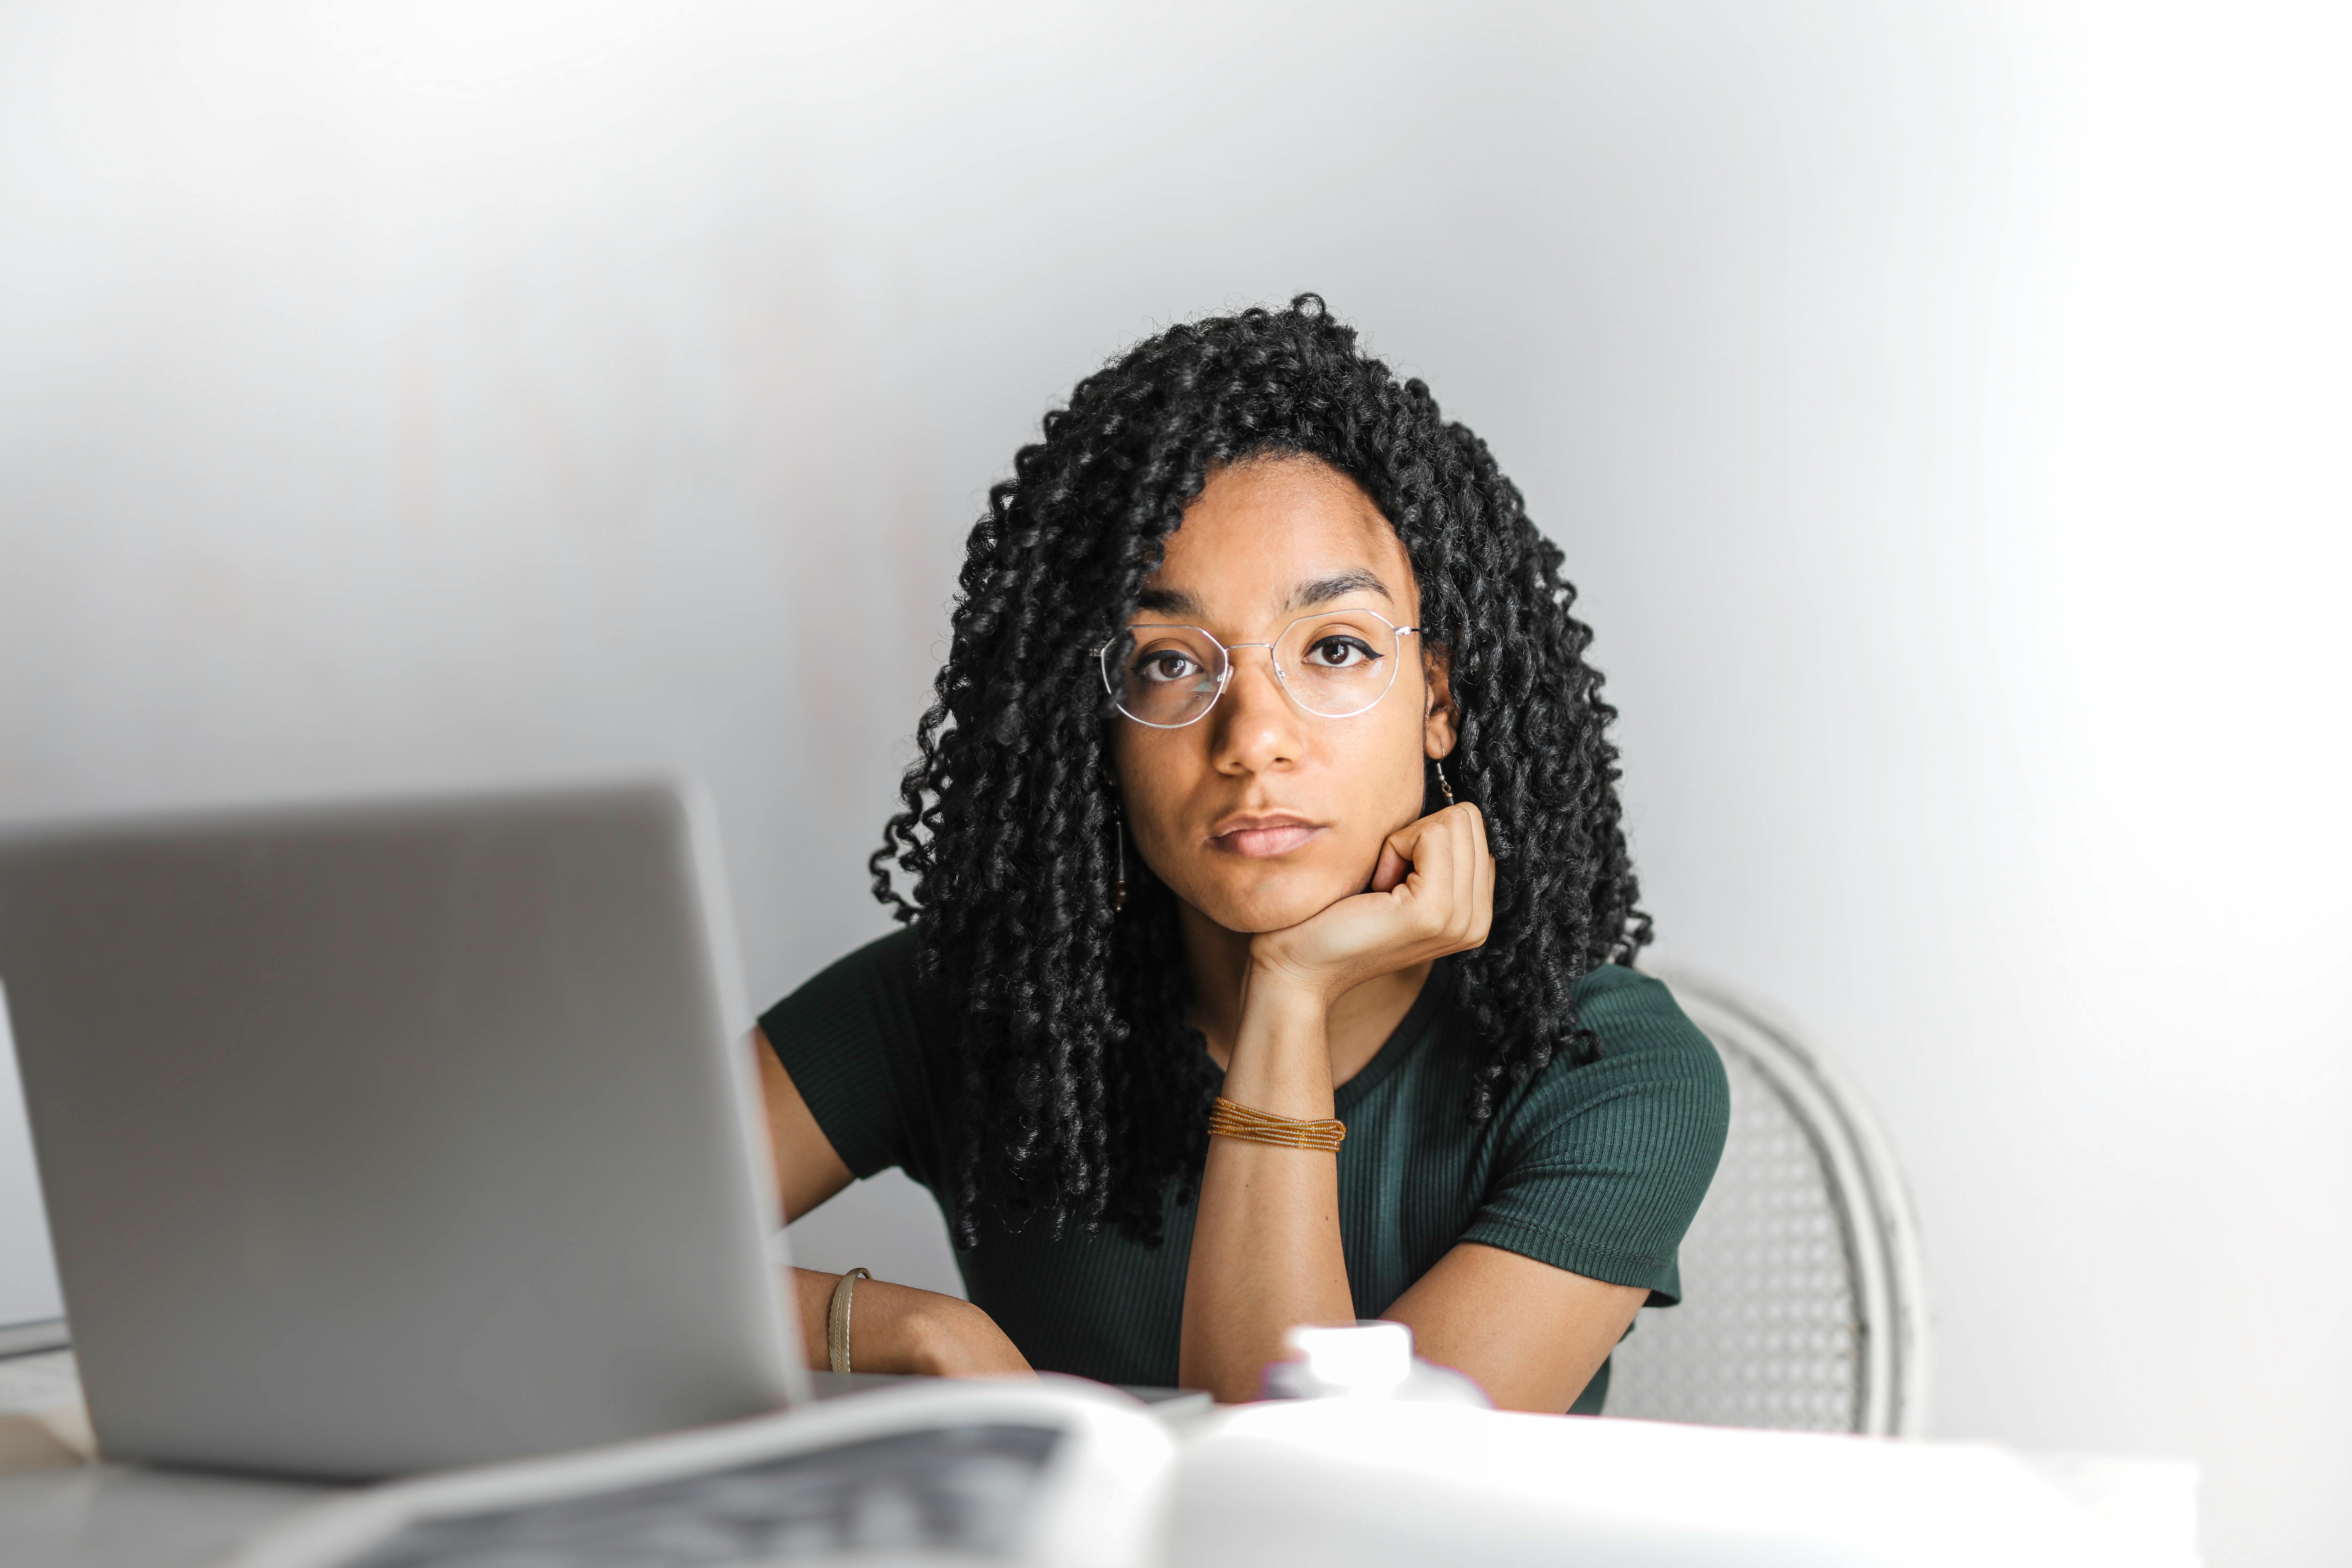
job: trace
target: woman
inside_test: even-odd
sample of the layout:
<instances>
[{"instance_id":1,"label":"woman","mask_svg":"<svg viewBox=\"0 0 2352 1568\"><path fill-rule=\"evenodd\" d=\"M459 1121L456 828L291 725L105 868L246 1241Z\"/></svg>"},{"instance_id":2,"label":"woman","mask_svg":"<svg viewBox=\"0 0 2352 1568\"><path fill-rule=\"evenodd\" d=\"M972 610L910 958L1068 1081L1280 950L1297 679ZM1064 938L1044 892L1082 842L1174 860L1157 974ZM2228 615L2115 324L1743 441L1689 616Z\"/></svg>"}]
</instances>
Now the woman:
<instances>
[{"instance_id":1,"label":"woman","mask_svg":"<svg viewBox=\"0 0 2352 1568\"><path fill-rule=\"evenodd\" d=\"M1598 1411L1609 1353L1641 1306L1675 1299L1675 1249L1719 1157L1728 1107L1721 1065L1663 987L1627 967L1649 936L1622 835L1609 721L1560 562L1479 439L1374 359L1311 297L1168 330L1084 382L995 489L969 542L949 657L875 868L876 890L910 927L848 956L762 1016L761 1069L784 1212L797 1217L857 1178L899 1164L949 1213L971 1302L877 1281L852 1286L849 1356L857 1370L980 1373L1040 1369L1254 1398L1290 1323L1383 1316L1410 1323L1423 1355L1468 1373L1507 1408ZM837 1278L799 1271L808 1342L823 1347Z\"/></svg>"}]
</instances>

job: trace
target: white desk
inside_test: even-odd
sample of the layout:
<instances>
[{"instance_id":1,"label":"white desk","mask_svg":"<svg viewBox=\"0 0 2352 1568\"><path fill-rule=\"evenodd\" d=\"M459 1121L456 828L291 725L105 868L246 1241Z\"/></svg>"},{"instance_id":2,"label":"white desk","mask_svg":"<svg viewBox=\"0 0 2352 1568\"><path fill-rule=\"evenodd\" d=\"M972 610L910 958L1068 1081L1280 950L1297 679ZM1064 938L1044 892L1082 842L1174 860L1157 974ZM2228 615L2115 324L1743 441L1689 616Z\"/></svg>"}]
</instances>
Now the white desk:
<instances>
[{"instance_id":1,"label":"white desk","mask_svg":"<svg viewBox=\"0 0 2352 1568\"><path fill-rule=\"evenodd\" d=\"M105 1465L32 1471L0 1477L0 1556L13 1568L200 1568L324 1494L321 1489Z\"/></svg>"},{"instance_id":2,"label":"white desk","mask_svg":"<svg viewBox=\"0 0 2352 1568\"><path fill-rule=\"evenodd\" d=\"M1584 1563L1821 1561L1908 1567L1979 1563L2194 1568L2195 1468L2172 1461L2036 1458L1986 1445L1920 1443L1521 1416L1435 1407L1326 1402L1242 1408L1192 1420L1176 1476L1169 1568L1312 1568L1326 1563L1354 1568L1469 1561L1496 1564L1557 1562L1570 1544ZM200 1568L335 1489L73 1461L61 1452L0 1478L0 1559L11 1568ZM58 1357L0 1365L0 1408L49 1402L71 1385L69 1364Z\"/></svg>"},{"instance_id":3,"label":"white desk","mask_svg":"<svg viewBox=\"0 0 2352 1568\"><path fill-rule=\"evenodd\" d=\"M80 1462L68 1450L84 1438L74 1419L37 1421L26 1413L73 1407L79 1398L69 1352L0 1360L0 1559L13 1568L183 1568L209 1563L273 1523L331 1491L325 1488Z\"/></svg>"}]
</instances>

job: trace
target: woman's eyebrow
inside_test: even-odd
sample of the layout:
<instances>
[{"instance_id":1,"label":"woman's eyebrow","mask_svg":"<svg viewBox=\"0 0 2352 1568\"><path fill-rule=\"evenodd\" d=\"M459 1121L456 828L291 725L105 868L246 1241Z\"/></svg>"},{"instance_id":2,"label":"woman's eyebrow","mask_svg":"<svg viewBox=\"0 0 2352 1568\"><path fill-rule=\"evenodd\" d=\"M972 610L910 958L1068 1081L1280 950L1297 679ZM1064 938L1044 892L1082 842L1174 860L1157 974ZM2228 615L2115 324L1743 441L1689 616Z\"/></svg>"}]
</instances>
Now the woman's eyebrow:
<instances>
[{"instance_id":1,"label":"woman's eyebrow","mask_svg":"<svg viewBox=\"0 0 2352 1568\"><path fill-rule=\"evenodd\" d=\"M1294 610L1313 607L1352 594L1366 592L1377 594L1384 600L1393 602L1388 588L1376 574L1362 568L1356 568L1302 583L1292 592L1289 607Z\"/></svg>"},{"instance_id":2,"label":"woman's eyebrow","mask_svg":"<svg viewBox=\"0 0 2352 1568\"><path fill-rule=\"evenodd\" d=\"M1313 607L1356 593L1378 594L1385 601L1393 602L1393 597L1379 575L1365 568L1353 568L1304 582L1292 591L1287 608L1297 610ZM1138 612L1196 617L1202 614L1200 601L1183 589L1153 586L1141 589L1137 601Z\"/></svg>"},{"instance_id":3,"label":"woman's eyebrow","mask_svg":"<svg viewBox=\"0 0 2352 1568\"><path fill-rule=\"evenodd\" d=\"M1139 594L1137 610L1166 615L1192 616L1199 614L1199 604L1190 594L1181 589L1146 587Z\"/></svg>"}]
</instances>

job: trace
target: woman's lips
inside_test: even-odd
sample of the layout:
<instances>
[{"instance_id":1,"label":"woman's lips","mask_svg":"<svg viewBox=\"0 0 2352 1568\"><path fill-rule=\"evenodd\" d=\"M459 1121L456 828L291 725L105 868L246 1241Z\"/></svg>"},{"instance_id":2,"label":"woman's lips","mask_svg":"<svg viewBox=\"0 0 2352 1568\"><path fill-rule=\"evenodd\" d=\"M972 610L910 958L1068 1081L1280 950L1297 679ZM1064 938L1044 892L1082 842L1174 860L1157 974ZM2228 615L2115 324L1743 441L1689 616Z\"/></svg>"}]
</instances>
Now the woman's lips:
<instances>
[{"instance_id":1,"label":"woman's lips","mask_svg":"<svg viewBox=\"0 0 2352 1568\"><path fill-rule=\"evenodd\" d=\"M1318 826L1300 822L1287 821L1236 826L1213 836L1209 842L1215 848L1246 858L1267 858L1289 852L1323 830Z\"/></svg>"}]
</instances>

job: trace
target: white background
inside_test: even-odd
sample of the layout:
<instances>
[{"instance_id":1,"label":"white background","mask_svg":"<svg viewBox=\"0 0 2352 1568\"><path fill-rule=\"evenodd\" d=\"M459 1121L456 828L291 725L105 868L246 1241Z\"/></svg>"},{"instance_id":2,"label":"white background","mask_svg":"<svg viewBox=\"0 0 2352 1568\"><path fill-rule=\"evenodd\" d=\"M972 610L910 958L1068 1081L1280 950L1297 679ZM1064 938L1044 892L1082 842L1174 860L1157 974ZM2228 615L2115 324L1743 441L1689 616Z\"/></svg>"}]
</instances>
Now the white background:
<instances>
[{"instance_id":1,"label":"white background","mask_svg":"<svg viewBox=\"0 0 2352 1568\"><path fill-rule=\"evenodd\" d=\"M884 924L862 872L937 653L962 531L1047 403L1112 351L1170 320L1313 288L1490 440L1570 560L1619 705L1638 858L1668 953L1777 1002L1852 1070L1888 1122L1923 1213L1939 1339L1939 1433L2201 1459L2212 1562L2318 1565L2352 1556L2352 1177L2346 659L2347 48L2329 8L1631 1L1535 6L633 6L551 3L0 8L0 816L684 766L719 801L755 999L763 1004ZM937 1279L944 1249L902 1191L803 1236L806 1257ZM48 1288L19 1192L1 1191L0 1318Z\"/></svg>"}]
</instances>

